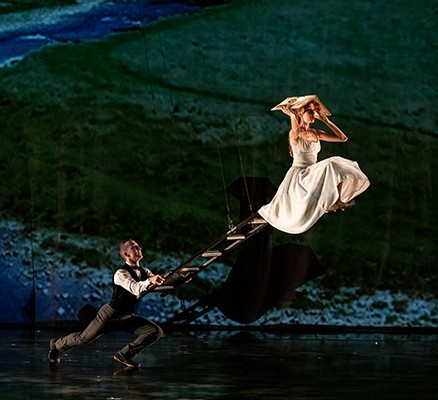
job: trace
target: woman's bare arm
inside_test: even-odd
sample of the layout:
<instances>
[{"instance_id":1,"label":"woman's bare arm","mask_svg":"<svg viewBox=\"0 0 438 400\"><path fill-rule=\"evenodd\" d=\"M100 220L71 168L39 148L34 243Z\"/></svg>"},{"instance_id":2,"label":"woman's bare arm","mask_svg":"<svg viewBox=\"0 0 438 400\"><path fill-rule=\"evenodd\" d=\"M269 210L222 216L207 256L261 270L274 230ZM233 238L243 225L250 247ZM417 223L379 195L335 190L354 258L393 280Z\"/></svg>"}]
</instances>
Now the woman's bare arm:
<instances>
[{"instance_id":1,"label":"woman's bare arm","mask_svg":"<svg viewBox=\"0 0 438 400\"><path fill-rule=\"evenodd\" d=\"M290 145L294 144L295 145L297 144L299 133L299 124L296 116L293 111L290 110L287 106L283 106L281 111L290 117L291 124L291 128L289 132L289 141Z\"/></svg>"},{"instance_id":2,"label":"woman's bare arm","mask_svg":"<svg viewBox=\"0 0 438 400\"><path fill-rule=\"evenodd\" d=\"M325 123L328 128L330 128L330 133L323 130L315 130L320 140L331 142L347 142L348 138L337 125L330 121L327 116L323 116L315 113L315 118Z\"/></svg>"}]
</instances>

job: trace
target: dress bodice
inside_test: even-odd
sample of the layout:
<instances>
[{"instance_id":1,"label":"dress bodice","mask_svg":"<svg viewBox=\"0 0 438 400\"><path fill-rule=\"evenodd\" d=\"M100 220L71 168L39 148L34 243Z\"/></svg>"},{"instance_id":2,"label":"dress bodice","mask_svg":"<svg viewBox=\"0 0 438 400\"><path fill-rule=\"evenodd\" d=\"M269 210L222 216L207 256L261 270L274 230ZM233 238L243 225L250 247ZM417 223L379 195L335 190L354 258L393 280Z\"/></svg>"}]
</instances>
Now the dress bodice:
<instances>
[{"instance_id":1,"label":"dress bodice","mask_svg":"<svg viewBox=\"0 0 438 400\"><path fill-rule=\"evenodd\" d=\"M293 156L294 157L292 167L305 168L316 163L317 161L317 155L321 149L320 141L314 142L310 142L305 140L300 136L296 145L292 144Z\"/></svg>"}]
</instances>

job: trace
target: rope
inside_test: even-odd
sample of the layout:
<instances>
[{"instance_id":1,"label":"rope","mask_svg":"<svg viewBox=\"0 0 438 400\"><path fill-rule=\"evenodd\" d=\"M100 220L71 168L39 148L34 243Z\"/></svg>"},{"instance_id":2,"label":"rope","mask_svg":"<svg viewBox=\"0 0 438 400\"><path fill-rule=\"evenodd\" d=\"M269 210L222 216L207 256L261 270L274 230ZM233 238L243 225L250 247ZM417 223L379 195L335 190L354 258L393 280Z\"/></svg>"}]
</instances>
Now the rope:
<instances>
[{"instance_id":1,"label":"rope","mask_svg":"<svg viewBox=\"0 0 438 400\"><path fill-rule=\"evenodd\" d=\"M240 166L242 177L244 181L245 191L251 214L253 213L253 209L246 177L243 160L240 148L239 137L238 133L234 124L233 123L232 128L235 136L236 146L238 154ZM225 182L224 171L219 148L216 144L218 153L223 184L226 204L227 212L228 225L230 229L234 227L231 217L231 213L227 195ZM204 67L206 64L206 60L205 53L201 44L200 49L203 63ZM231 101L229 95L227 95L227 103L230 109L232 108ZM219 49L218 53L219 53L221 60L224 59ZM228 94L229 92L229 86L225 83ZM198 32L199 37L199 27L197 24ZM227 82L224 78L222 82ZM219 43L222 41L217 41L215 42ZM197 40L201 43L203 41ZM222 73L222 67L221 69L221 75Z\"/></svg>"},{"instance_id":2,"label":"rope","mask_svg":"<svg viewBox=\"0 0 438 400\"><path fill-rule=\"evenodd\" d=\"M143 31L142 38L144 55L147 68L148 75L152 76L150 63L148 46L146 40L146 35ZM153 114L155 121L158 121L157 108L157 103L155 94L153 88L152 82L149 80L149 94L152 101ZM161 170L164 170L165 164L163 156L162 145L161 140L157 139L157 146L159 155L160 165ZM137 1L141 17L141 23L142 32L144 27L143 22L145 18L145 11L141 0ZM170 205L168 195L166 198L166 212L168 217L170 217ZM154 6L154 15L156 18L156 12ZM173 101L171 98L172 106L173 110ZM167 69L166 74L167 76Z\"/></svg>"},{"instance_id":3,"label":"rope","mask_svg":"<svg viewBox=\"0 0 438 400\"><path fill-rule=\"evenodd\" d=\"M219 145L216 145L217 149L220 167L222 179L223 187L224 194L225 198L227 213L228 227L230 231L234 226L231 216L231 212L230 208L227 194L226 190L226 186L224 172L223 167Z\"/></svg>"},{"instance_id":4,"label":"rope","mask_svg":"<svg viewBox=\"0 0 438 400\"><path fill-rule=\"evenodd\" d=\"M239 159L240 167L242 176L244 183L246 195L250 211L252 215L253 209L246 177L243 160L240 148L240 144L239 135L236 129L235 123L231 125L235 136L236 147ZM234 108L233 107L229 96L230 90L229 92L229 87L226 80L224 79L221 81L225 82L225 86L227 91L227 102L230 109ZM219 54L222 60L224 59L221 52L219 49ZM222 73L222 67L221 69L221 75Z\"/></svg>"},{"instance_id":5,"label":"rope","mask_svg":"<svg viewBox=\"0 0 438 400\"><path fill-rule=\"evenodd\" d=\"M240 149L239 138L238 134L234 126L234 130L236 138L236 144L237 150L239 157L240 165L243 179L247 198L248 203L251 214L253 214L253 209L248 186L245 172L244 167L243 160Z\"/></svg>"},{"instance_id":6,"label":"rope","mask_svg":"<svg viewBox=\"0 0 438 400\"><path fill-rule=\"evenodd\" d=\"M171 115L172 113L172 122L177 136L178 146L181 154L181 158L184 159L182 143L179 131L176 127L174 115L174 100L171 88L167 63L164 52L164 48L161 34L159 30L156 30L159 42L160 51L164 67L164 71L167 85L170 104L172 108ZM238 133L234 124L233 123L232 128L234 132L236 145L242 177L244 181L245 190L247 199L251 213L253 212L253 209L248 186L243 160L240 147L240 143ZM225 189L225 194L226 201L228 225L233 227L230 208ZM144 50L149 74L150 72L150 67L146 44L145 35L143 35ZM225 180L223 167L219 149L218 148L223 186L225 187ZM194 211L192 197L192 192L190 191L189 201L192 214L194 214ZM144 10L141 4L141 0L138 1L140 9L142 20L144 19ZM202 60L205 66L205 54L201 45ZM227 96L227 102L230 109L232 106L229 96ZM155 19L157 18L156 7L152 6ZM154 104L154 114L156 118L156 112L155 99L153 98ZM229 86L225 83L227 91L229 92ZM219 54L222 60L223 58L219 49ZM152 87L150 87L150 91L153 96Z\"/></svg>"},{"instance_id":7,"label":"rope","mask_svg":"<svg viewBox=\"0 0 438 400\"><path fill-rule=\"evenodd\" d=\"M171 117L172 115L171 121L175 132L176 132L178 148L180 152L181 160L186 161L184 155L182 143L181 136L175 122L174 113L174 108L175 110L173 95L171 88L168 71L167 63L166 58L164 53L164 49L161 34L161 33L157 28L156 32L158 36L160 48L161 57L164 65L164 69L166 80L168 93L170 101L171 107ZM191 191L189 191L189 200L190 208L192 216L196 215L195 214L193 203L193 196ZM152 5L153 9L155 20L157 19L156 6Z\"/></svg>"}]
</instances>

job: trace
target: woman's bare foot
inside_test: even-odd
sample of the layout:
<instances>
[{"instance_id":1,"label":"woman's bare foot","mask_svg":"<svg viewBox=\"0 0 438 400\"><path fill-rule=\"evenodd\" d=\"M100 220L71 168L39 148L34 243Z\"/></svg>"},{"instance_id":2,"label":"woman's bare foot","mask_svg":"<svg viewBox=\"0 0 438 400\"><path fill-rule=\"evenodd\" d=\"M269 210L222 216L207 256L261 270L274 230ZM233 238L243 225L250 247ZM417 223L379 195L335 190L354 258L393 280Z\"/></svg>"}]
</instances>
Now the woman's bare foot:
<instances>
[{"instance_id":1,"label":"woman's bare foot","mask_svg":"<svg viewBox=\"0 0 438 400\"><path fill-rule=\"evenodd\" d=\"M356 204L354 200L349 201L351 202L345 203L343 202L338 199L335 204L330 207L327 211L330 212L341 212L352 207Z\"/></svg>"}]
</instances>

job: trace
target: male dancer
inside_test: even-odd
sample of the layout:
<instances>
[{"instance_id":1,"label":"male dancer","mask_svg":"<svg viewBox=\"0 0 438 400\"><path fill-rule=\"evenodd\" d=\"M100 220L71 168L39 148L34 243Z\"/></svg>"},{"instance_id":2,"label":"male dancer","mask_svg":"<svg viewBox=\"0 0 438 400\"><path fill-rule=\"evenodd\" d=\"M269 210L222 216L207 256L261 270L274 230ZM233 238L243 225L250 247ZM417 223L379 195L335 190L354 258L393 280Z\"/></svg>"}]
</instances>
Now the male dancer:
<instances>
[{"instance_id":1,"label":"male dancer","mask_svg":"<svg viewBox=\"0 0 438 400\"><path fill-rule=\"evenodd\" d=\"M116 271L113 278L114 288L112 299L101 307L96 316L82 332L76 332L60 338L51 340L48 357L50 365L59 365L61 353L76 347L93 341L106 332L125 331L137 336L135 340L123 347L113 358L131 368L139 367L141 365L131 359L145 348L153 344L162 336L163 332L159 326L148 319L135 315L142 295L153 285L161 285L165 279L159 275L155 275L149 270L140 266L140 261L143 257L141 248L134 240L130 239L120 244L119 253L125 261L124 265Z\"/></svg>"}]
</instances>

